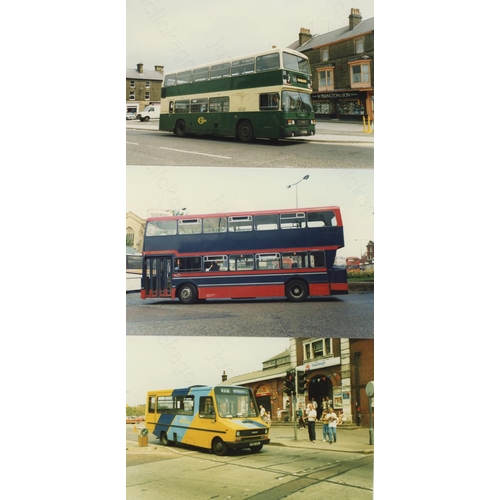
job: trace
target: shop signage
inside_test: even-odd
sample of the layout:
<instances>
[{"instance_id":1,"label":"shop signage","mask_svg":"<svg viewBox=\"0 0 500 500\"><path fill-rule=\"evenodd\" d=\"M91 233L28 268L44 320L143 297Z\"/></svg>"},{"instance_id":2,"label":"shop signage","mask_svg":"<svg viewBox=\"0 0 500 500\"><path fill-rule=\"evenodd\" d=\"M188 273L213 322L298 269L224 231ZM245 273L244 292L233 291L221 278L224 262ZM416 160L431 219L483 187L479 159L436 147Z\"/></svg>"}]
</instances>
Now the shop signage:
<instances>
[{"instance_id":1,"label":"shop signage","mask_svg":"<svg viewBox=\"0 0 500 500\"><path fill-rule=\"evenodd\" d=\"M331 358L315 361L309 363L305 363L304 366L305 371L313 370L326 367L329 366L339 365L340 363L340 357L334 357L336 358Z\"/></svg>"},{"instance_id":2,"label":"shop signage","mask_svg":"<svg viewBox=\"0 0 500 500\"><path fill-rule=\"evenodd\" d=\"M313 98L329 99L333 99L350 98L359 97L359 92L335 92L333 93L329 93L313 94Z\"/></svg>"}]
</instances>

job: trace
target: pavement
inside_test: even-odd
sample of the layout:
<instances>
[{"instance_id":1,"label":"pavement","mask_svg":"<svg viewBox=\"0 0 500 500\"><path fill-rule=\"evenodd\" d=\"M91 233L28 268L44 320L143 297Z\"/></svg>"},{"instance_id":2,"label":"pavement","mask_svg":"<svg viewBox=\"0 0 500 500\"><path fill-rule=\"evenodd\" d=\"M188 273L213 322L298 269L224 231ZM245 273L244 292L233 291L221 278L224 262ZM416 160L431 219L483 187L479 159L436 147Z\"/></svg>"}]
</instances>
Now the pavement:
<instances>
[{"instance_id":1,"label":"pavement","mask_svg":"<svg viewBox=\"0 0 500 500\"><path fill-rule=\"evenodd\" d=\"M291 141L322 142L335 143L355 143L369 145L373 145L374 141L374 134L373 123L369 126L358 122L345 122L337 120L318 120L316 124L316 132L315 136L291 138L284 140ZM126 120L126 129L147 130L158 130L159 122L155 120L148 122L141 122L138 120Z\"/></svg>"},{"instance_id":2,"label":"pavement","mask_svg":"<svg viewBox=\"0 0 500 500\"><path fill-rule=\"evenodd\" d=\"M292 448L311 449L341 452L370 454L374 454L374 444L370 444L370 429L353 425L347 425L343 424L337 427L337 442L330 444L327 442L322 442L322 423L316 423L316 443L309 442L307 429L297 429L297 439L295 439L293 424L281 422L273 422L270 435L271 439L269 446L284 446ZM134 453L155 453L160 452L165 449L154 436L148 436L148 442L147 446L139 446L139 439L136 441L127 440L127 452ZM139 423L134 429L139 437L140 430L145 426ZM371 442L374 443L374 431L372 428L371 433Z\"/></svg>"}]
</instances>

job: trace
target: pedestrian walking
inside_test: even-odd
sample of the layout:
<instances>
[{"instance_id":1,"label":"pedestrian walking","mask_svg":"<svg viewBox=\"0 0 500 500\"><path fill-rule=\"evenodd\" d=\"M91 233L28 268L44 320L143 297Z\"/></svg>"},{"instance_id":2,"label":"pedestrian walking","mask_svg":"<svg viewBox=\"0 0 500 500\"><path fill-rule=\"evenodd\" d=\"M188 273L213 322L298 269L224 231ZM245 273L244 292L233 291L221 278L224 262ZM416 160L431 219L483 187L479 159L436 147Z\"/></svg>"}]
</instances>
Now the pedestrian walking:
<instances>
[{"instance_id":1,"label":"pedestrian walking","mask_svg":"<svg viewBox=\"0 0 500 500\"><path fill-rule=\"evenodd\" d=\"M334 443L337 441L337 435L336 431L338 418L332 407L330 407L328 412L326 416L328 423L328 429L329 443L332 444L332 438Z\"/></svg>"},{"instance_id":2,"label":"pedestrian walking","mask_svg":"<svg viewBox=\"0 0 500 500\"><path fill-rule=\"evenodd\" d=\"M317 420L317 413L314 407L311 403L308 405L307 418L308 431L309 437L309 441L314 443L316 440L315 424Z\"/></svg>"}]
</instances>

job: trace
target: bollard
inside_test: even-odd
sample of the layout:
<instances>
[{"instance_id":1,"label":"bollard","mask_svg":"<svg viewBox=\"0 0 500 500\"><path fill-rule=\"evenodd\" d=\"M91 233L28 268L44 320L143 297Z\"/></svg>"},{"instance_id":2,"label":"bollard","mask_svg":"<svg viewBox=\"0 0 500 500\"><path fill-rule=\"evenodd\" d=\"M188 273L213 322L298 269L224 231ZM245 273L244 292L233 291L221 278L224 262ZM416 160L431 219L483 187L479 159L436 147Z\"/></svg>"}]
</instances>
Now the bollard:
<instances>
[{"instance_id":1,"label":"bollard","mask_svg":"<svg viewBox=\"0 0 500 500\"><path fill-rule=\"evenodd\" d=\"M363 132L367 133L368 132L366 128L365 116L362 117L363 121Z\"/></svg>"},{"instance_id":2,"label":"bollard","mask_svg":"<svg viewBox=\"0 0 500 500\"><path fill-rule=\"evenodd\" d=\"M140 433L138 437L138 443L140 447L143 447L148 446L148 430L145 428L143 428Z\"/></svg>"}]
</instances>

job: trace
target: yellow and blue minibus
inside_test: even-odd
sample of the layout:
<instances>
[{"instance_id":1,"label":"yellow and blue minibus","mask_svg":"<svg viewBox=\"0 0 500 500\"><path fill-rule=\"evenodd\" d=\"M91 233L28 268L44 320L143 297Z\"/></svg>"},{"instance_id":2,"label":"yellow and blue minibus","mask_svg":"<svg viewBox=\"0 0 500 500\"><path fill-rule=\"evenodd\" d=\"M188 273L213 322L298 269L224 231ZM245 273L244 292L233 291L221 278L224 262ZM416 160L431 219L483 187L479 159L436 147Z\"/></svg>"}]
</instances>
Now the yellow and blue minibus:
<instances>
[{"instance_id":1,"label":"yellow and blue minibus","mask_svg":"<svg viewBox=\"0 0 500 500\"><path fill-rule=\"evenodd\" d=\"M147 397L145 425L149 433L157 437L162 445L167 446L179 443L207 449L219 456L226 455L229 450L249 449L253 452L257 452L270 442L270 427L260 418L253 392L248 387L225 385L213 386L193 386L185 388L149 391Z\"/></svg>"}]
</instances>

